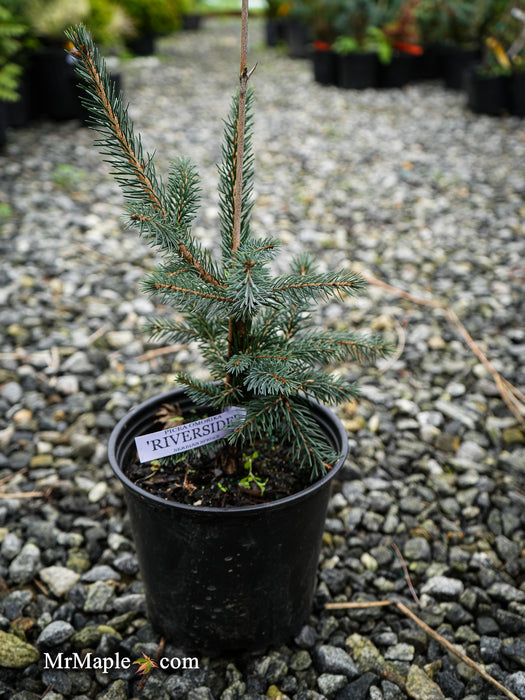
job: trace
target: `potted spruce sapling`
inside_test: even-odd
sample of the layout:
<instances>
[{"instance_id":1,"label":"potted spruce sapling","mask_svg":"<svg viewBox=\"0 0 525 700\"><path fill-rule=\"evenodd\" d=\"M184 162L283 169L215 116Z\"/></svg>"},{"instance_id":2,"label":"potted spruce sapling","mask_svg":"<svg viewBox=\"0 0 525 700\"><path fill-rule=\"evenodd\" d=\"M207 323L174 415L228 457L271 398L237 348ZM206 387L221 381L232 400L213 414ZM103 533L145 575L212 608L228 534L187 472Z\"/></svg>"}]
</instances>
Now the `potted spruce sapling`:
<instances>
[{"instance_id":1,"label":"potted spruce sapling","mask_svg":"<svg viewBox=\"0 0 525 700\"><path fill-rule=\"evenodd\" d=\"M110 464L123 484L152 625L181 648L210 652L258 649L288 640L309 619L321 540L331 484L344 463L348 445L343 425L327 406L356 397L356 385L335 376L325 367L335 361L372 360L389 352L383 340L370 335L313 328L313 313L319 301L360 293L365 281L355 272L319 272L307 255L294 260L288 274L272 274L271 261L280 248L276 239L252 237L250 230L254 160L251 144L253 95L247 67L247 0L243 0L240 82L225 124L221 163L218 168L220 257L201 246L191 231L199 200L199 182L194 168L185 158L175 161L165 182L157 175L152 157L143 152L140 136L135 136L127 109L109 81L105 65L85 28L78 26L68 31L77 71L86 89L86 103L99 136L99 147L109 160L126 198L130 226L159 252L161 262L144 282L145 288L174 310L171 317L151 320L152 333L171 342L197 342L208 367L209 382L179 373L178 387L137 406L120 421L111 434L108 448Z\"/></svg>"}]
</instances>

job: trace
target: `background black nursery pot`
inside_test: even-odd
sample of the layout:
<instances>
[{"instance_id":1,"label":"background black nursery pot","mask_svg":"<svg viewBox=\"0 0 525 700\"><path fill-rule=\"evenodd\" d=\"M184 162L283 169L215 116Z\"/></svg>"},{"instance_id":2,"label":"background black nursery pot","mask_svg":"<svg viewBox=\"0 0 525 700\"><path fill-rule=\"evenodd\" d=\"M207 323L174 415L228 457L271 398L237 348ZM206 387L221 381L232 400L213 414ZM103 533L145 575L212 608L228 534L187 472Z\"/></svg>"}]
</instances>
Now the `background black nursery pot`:
<instances>
[{"instance_id":1,"label":"background black nursery pot","mask_svg":"<svg viewBox=\"0 0 525 700\"><path fill-rule=\"evenodd\" d=\"M240 80L225 127L219 174L219 244L216 251L204 249L191 231L199 200L199 180L192 165L184 158L174 162L166 182L157 177L152 156L143 152L140 136L135 136L126 108L110 83L105 65L83 26L68 31L77 70L87 89L86 103L100 137L99 144L110 163L127 201L128 222L160 253L161 262L145 280L144 289L175 310L171 318L150 319L149 328L153 335L171 342L197 342L209 369L209 381L178 374L184 393L165 408L158 402L141 425L131 429L136 417L130 414L111 436L112 465L129 488L129 501L132 518L136 503L152 499L135 530L152 615L162 617L163 606L177 594L172 592L199 576L198 554L182 570L188 536L176 544L166 530L193 529L195 513L215 495L223 505L224 537L212 547L222 556L244 557L238 572L254 568L248 563L270 555L273 546L263 544L262 531L294 530L304 539L304 516L298 516L294 526L261 526L250 507L260 508L266 519L272 505L279 517L289 499L310 500L311 488L328 483L344 460L347 439L332 413L327 427L326 411L317 404L334 404L355 398L357 387L345 378L335 376L328 365L349 360L371 360L389 352L382 339L357 333L314 328L314 312L319 301L360 293L365 282L356 272L318 271L308 255L294 260L288 274L273 275L271 262L280 247L274 238L255 239L250 233L254 161L251 145L253 91L248 87L247 50L247 3L243 2ZM140 478L147 491L129 478L137 461L131 439L143 433L196 418L185 410L189 407L208 416L235 406L241 409L228 435L210 447L201 447L148 463ZM328 495L327 491L321 496L314 532L307 534L310 546L305 600L310 599ZM148 583L150 545L140 545L141 534L150 526L154 535L144 535L146 543L166 531L166 540L159 553L168 568ZM187 524L168 525L158 510L163 501L178 502ZM248 531L239 539L234 554L224 554L233 538L229 526L236 509ZM227 577L232 607L247 585ZM216 527L195 526L199 542L214 541ZM272 616L252 601L249 606L259 626ZM162 576L163 601L152 602L153 584ZM262 631L252 646L283 637ZM166 495L166 482L175 469L182 476ZM223 647L230 632L219 633L214 646ZM246 503L246 491L257 506L239 507ZM279 456L280 468L272 466L272 452ZM299 572L288 588L298 588ZM213 579L201 593L207 599ZM299 540L286 551L304 547ZM181 608L173 616L181 626ZM202 521L210 523L210 512L206 510ZM190 624L199 626L197 615ZM188 643L197 644L195 635Z\"/></svg>"}]
</instances>

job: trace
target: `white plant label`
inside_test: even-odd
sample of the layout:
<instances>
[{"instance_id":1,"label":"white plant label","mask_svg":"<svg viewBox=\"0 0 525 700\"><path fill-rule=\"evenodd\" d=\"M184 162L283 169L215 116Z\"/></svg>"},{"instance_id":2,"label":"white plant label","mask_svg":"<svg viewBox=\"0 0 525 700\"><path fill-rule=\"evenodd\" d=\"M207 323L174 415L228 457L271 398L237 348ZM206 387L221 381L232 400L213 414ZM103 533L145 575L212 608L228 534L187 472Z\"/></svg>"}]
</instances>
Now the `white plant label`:
<instances>
[{"instance_id":1,"label":"white plant label","mask_svg":"<svg viewBox=\"0 0 525 700\"><path fill-rule=\"evenodd\" d=\"M210 443L227 436L232 432L231 424L239 417L243 418L247 414L245 410L238 407L231 407L222 413L192 422L174 426L160 431L136 437L135 441L140 462L143 463L189 450Z\"/></svg>"}]
</instances>

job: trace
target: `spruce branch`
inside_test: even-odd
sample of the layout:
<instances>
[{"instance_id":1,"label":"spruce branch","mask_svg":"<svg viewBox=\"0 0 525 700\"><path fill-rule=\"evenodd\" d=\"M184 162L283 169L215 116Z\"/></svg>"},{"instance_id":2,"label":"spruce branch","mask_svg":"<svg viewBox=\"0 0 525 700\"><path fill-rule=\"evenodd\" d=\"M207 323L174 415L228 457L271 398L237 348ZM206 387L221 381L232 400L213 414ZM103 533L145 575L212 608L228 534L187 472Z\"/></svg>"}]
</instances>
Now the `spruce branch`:
<instances>
[{"instance_id":1,"label":"spruce branch","mask_svg":"<svg viewBox=\"0 0 525 700\"><path fill-rule=\"evenodd\" d=\"M369 362L378 358L384 358L391 352L391 348L387 345L377 336L368 336L364 334L340 331L331 331L333 332L316 334L312 333L305 334L294 341L294 348L296 353L309 357L317 357L325 362L350 360L358 362Z\"/></svg>"},{"instance_id":2,"label":"spruce branch","mask_svg":"<svg viewBox=\"0 0 525 700\"><path fill-rule=\"evenodd\" d=\"M146 239L151 246L156 247L171 258L178 256L181 262L189 265L199 278L217 289L221 289L225 286L220 281L220 275L209 253L202 248L191 236L187 228L169 220L169 218L152 210L150 205L142 203L128 204L127 209L130 213L129 220L130 226L138 228L140 236Z\"/></svg>"},{"instance_id":3,"label":"spruce branch","mask_svg":"<svg viewBox=\"0 0 525 700\"><path fill-rule=\"evenodd\" d=\"M171 197L175 220L180 227L189 227L194 218L200 203L200 179L194 165L188 159L180 158L173 163L169 173L168 186L168 192Z\"/></svg>"},{"instance_id":4,"label":"spruce branch","mask_svg":"<svg viewBox=\"0 0 525 700\"><path fill-rule=\"evenodd\" d=\"M127 108L113 91L105 65L83 26L69 30L77 71L87 90L85 103L92 115L102 154L108 158L125 197L129 223L150 246L155 247L163 260L144 278L143 289L176 312L175 319L153 318L147 328L153 337L171 343L169 351L178 344L197 344L211 376L205 381L181 372L176 379L196 405L206 409L239 406L246 412L236 420L224 446L228 453L224 467L229 473L242 468L242 449L272 436L286 447L294 466L309 468L313 476L326 472L338 458L312 414L311 401L333 404L357 397L357 387L323 368L336 362L372 360L387 355L390 349L376 336L313 329L316 302L356 295L365 287L365 279L355 272L319 272L312 257L301 255L292 261L289 274L273 276L269 265L279 250L279 243L271 238L252 238L249 225L253 203L254 159L252 150L253 92L248 83L252 72L247 69L247 34L248 0L243 0L241 55L239 86L226 120L218 170L220 256L202 246L191 230L200 200L200 181L195 169L188 159L180 158L172 164L166 182L157 176L152 156L144 153L140 136L135 137Z\"/></svg>"},{"instance_id":5,"label":"spruce branch","mask_svg":"<svg viewBox=\"0 0 525 700\"><path fill-rule=\"evenodd\" d=\"M75 61L75 67L78 75L83 80L87 95L84 101L93 118L93 128L103 136L97 143L101 148L101 153L108 156L115 170L114 175L127 197L131 200L137 199L149 205L164 218L168 216L169 205L162 184L158 181L151 155L144 156L142 144L140 137L135 137L128 113L128 108L123 105L121 96L116 94L105 64L83 24L65 31L74 48L69 52ZM190 264L203 279L217 287L222 285L198 258L191 253L183 242L179 241L177 246L179 255Z\"/></svg>"},{"instance_id":6,"label":"spruce branch","mask_svg":"<svg viewBox=\"0 0 525 700\"><path fill-rule=\"evenodd\" d=\"M199 335L197 330L183 323L169 319L154 319L146 325L145 330L148 333L152 340L165 339L173 343L183 343L190 342L196 339Z\"/></svg>"},{"instance_id":7,"label":"spruce branch","mask_svg":"<svg viewBox=\"0 0 525 700\"><path fill-rule=\"evenodd\" d=\"M323 438L319 425L312 419L309 409L296 400L286 398L283 403L287 412L291 432L294 438L295 456L298 460L301 454L306 454L306 463L310 467L312 478L331 469L338 456L332 448L322 450Z\"/></svg>"},{"instance_id":8,"label":"spruce branch","mask_svg":"<svg viewBox=\"0 0 525 700\"><path fill-rule=\"evenodd\" d=\"M357 273L352 272L346 273L329 272L325 273L313 273L298 275L292 273L278 277L274 281L274 286L271 292L273 297L280 298L284 295L293 298L296 302L305 304L309 301L323 301L335 296L343 299L345 295L354 295L363 290L366 284L363 278Z\"/></svg>"}]
</instances>

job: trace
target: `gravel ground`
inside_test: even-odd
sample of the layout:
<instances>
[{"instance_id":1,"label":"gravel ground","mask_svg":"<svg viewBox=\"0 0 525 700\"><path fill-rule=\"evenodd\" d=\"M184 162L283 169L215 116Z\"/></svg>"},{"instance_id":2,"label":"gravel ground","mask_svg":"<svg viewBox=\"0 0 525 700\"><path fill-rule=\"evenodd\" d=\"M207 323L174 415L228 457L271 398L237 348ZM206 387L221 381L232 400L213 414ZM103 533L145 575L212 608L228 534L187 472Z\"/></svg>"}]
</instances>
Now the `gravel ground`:
<instances>
[{"instance_id":1,"label":"gravel ground","mask_svg":"<svg viewBox=\"0 0 525 700\"><path fill-rule=\"evenodd\" d=\"M142 679L131 669L110 672L45 668L44 658L91 648L103 656L154 654L160 640L145 618L142 588L120 487L111 476L105 453L107 437L116 420L139 401L169 387L176 369L206 373L192 346L165 355L140 332L146 315L155 305L138 290L141 277L154 263L151 251L122 227L121 195L92 144L93 134L76 122L35 124L10 133L6 152L0 157L1 253L0 324L0 699L73 698L210 700L214 698L382 699L501 698L505 696L395 608L328 611L326 602L398 600L484 668L518 698L525 698L525 433L505 404L489 371L467 347L441 309L419 305L374 285L360 299L326 306L322 320L338 327L373 326L399 345L400 354L386 365L342 368L363 387L361 403L338 410L348 430L351 454L331 500L311 621L289 645L246 658L198 659L199 667L170 672L157 669ZM279 235L290 254L309 249L325 269L347 264L416 295L448 303L501 374L524 390L525 172L525 123L517 119L473 116L466 108L464 96L431 83L399 90L351 92L314 84L309 63L263 47L261 23L252 23L250 62L256 63L256 232ZM217 222L216 169L222 126L238 73L238 21L208 20L201 31L161 40L157 56L126 61L120 67L132 116L164 173L172 156L189 155L201 171L204 195L196 231L211 247ZM176 657L178 651L166 646L164 655Z\"/></svg>"}]
</instances>

